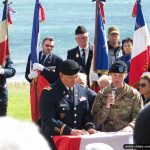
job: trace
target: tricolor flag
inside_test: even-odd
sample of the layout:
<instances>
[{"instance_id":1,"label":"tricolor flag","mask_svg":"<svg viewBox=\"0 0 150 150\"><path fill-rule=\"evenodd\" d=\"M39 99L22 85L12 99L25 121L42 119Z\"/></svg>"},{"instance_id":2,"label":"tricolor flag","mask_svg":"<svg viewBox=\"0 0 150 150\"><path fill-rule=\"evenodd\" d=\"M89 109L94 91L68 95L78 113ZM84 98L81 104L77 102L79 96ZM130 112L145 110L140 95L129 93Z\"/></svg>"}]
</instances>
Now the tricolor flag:
<instances>
[{"instance_id":1,"label":"tricolor flag","mask_svg":"<svg viewBox=\"0 0 150 150\"><path fill-rule=\"evenodd\" d=\"M104 23L102 17L101 6L101 2L97 1L96 2L96 12L95 31L94 48L94 59L92 60L92 64L91 66L89 79L90 81L90 85L92 89L96 91L98 88L98 86L95 81L97 81L98 77L97 73L94 72L97 72L102 74L107 72L109 67L108 64L108 49L106 35L104 27Z\"/></svg>"},{"instance_id":2,"label":"tricolor flag","mask_svg":"<svg viewBox=\"0 0 150 150\"><path fill-rule=\"evenodd\" d=\"M100 11L100 6L98 5L97 13L96 26L95 42L95 49L94 53L95 52L94 56L95 58L94 57L95 63L94 63L95 65L95 70L99 72L109 71L107 70L109 69L108 62L108 49L106 35L104 27L104 25Z\"/></svg>"},{"instance_id":3,"label":"tricolor flag","mask_svg":"<svg viewBox=\"0 0 150 150\"><path fill-rule=\"evenodd\" d=\"M49 85L48 81L41 75L39 71L39 75L35 80L34 78L34 82L31 83L30 90L30 95L31 111L32 119L35 123L36 122L40 119L39 104L40 96L43 89L45 87ZM39 20L40 22L39 15L40 17L39 13L41 5L40 3L39 5L39 0L36 0L34 12L33 25L32 29L31 46L31 68L34 63L38 63L39 59L39 36L40 38L39 29Z\"/></svg>"},{"instance_id":4,"label":"tricolor flag","mask_svg":"<svg viewBox=\"0 0 150 150\"><path fill-rule=\"evenodd\" d=\"M8 7L7 3L8 1L6 0L2 3L4 3L4 8L3 13L2 20L0 28L0 66L5 64L6 58L7 58L9 54L9 50L8 35L8 22L7 18L8 14Z\"/></svg>"},{"instance_id":5,"label":"tricolor flag","mask_svg":"<svg viewBox=\"0 0 150 150\"><path fill-rule=\"evenodd\" d=\"M31 60L32 64L35 63L39 62L38 61L38 57L39 51L38 52L39 48L38 50L39 44L39 0L36 0L34 12L33 24L32 31L31 46Z\"/></svg>"},{"instance_id":6,"label":"tricolor flag","mask_svg":"<svg viewBox=\"0 0 150 150\"><path fill-rule=\"evenodd\" d=\"M135 87L137 87L138 82L140 78L140 77L143 73L144 72L148 71L148 70L150 66L150 36L147 25L146 24L143 15L141 7L140 0L137 0L136 2L137 7L137 11L135 27L134 35L133 40L133 48L132 52L130 68L129 79L129 84Z\"/></svg>"}]
</instances>

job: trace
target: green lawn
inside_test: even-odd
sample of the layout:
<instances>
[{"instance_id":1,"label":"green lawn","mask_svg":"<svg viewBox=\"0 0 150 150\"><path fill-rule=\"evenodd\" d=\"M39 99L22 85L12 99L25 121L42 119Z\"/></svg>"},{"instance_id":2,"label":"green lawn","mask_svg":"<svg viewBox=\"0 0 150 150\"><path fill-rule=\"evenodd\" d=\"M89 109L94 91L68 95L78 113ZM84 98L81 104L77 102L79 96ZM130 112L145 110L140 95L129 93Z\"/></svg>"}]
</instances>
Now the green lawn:
<instances>
[{"instance_id":1,"label":"green lawn","mask_svg":"<svg viewBox=\"0 0 150 150\"><path fill-rule=\"evenodd\" d=\"M30 106L29 95L29 84L27 83L9 83L8 85L9 95L8 112L8 116L11 116L18 119L25 120L31 120Z\"/></svg>"}]
</instances>

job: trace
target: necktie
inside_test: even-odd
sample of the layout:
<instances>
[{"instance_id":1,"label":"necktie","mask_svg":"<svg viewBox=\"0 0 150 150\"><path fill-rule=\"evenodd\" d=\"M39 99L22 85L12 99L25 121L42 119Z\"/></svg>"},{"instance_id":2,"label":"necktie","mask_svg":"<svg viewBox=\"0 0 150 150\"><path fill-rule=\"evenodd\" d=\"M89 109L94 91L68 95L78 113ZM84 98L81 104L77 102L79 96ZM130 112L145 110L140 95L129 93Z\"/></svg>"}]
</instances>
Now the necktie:
<instances>
[{"instance_id":1,"label":"necktie","mask_svg":"<svg viewBox=\"0 0 150 150\"><path fill-rule=\"evenodd\" d=\"M40 64L44 64L44 62L46 57L45 53L40 60Z\"/></svg>"},{"instance_id":2,"label":"necktie","mask_svg":"<svg viewBox=\"0 0 150 150\"><path fill-rule=\"evenodd\" d=\"M82 49L82 56L81 57L83 66L85 66L85 49Z\"/></svg>"}]
</instances>

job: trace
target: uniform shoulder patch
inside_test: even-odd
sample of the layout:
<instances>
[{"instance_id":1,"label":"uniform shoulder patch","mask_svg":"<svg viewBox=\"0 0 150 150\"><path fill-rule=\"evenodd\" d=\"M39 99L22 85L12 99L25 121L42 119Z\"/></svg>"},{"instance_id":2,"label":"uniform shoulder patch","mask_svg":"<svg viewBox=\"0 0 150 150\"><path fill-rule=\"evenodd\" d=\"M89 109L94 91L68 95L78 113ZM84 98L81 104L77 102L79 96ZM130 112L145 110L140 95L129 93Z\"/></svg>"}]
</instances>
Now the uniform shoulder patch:
<instances>
[{"instance_id":1,"label":"uniform shoulder patch","mask_svg":"<svg viewBox=\"0 0 150 150\"><path fill-rule=\"evenodd\" d=\"M46 86L45 88L44 86L44 89L50 91L52 88L50 86Z\"/></svg>"}]
</instances>

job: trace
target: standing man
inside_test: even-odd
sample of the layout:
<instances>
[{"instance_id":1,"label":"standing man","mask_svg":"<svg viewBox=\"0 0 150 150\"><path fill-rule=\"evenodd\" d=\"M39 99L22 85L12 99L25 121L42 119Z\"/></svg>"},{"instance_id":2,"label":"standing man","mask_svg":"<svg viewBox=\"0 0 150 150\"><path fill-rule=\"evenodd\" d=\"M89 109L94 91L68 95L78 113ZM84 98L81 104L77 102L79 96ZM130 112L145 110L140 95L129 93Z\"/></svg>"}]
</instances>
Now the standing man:
<instances>
[{"instance_id":1,"label":"standing man","mask_svg":"<svg viewBox=\"0 0 150 150\"><path fill-rule=\"evenodd\" d=\"M14 76L16 72L16 71L13 66L13 63L10 57L9 56L6 60L6 61L5 65L1 66L0 67L0 116L3 116L7 115L8 98L8 92L6 78L9 78Z\"/></svg>"},{"instance_id":2,"label":"standing man","mask_svg":"<svg viewBox=\"0 0 150 150\"><path fill-rule=\"evenodd\" d=\"M62 60L60 57L52 53L52 51L55 45L54 39L52 37L48 37L48 38L43 39L42 47L43 49L39 54L39 63L34 63L33 66L33 70L30 69L30 55L29 55L27 64L26 68L25 77L31 84L33 78L36 78L38 75L37 70L41 71L41 75L43 75L47 80L50 84L54 82L58 79L59 75L59 65L61 64Z\"/></svg>"},{"instance_id":3,"label":"standing man","mask_svg":"<svg viewBox=\"0 0 150 150\"><path fill-rule=\"evenodd\" d=\"M40 100L40 109L41 117L43 124L43 133L47 140L51 142L51 136L56 135L77 135L92 134L96 132L95 127L95 126L92 122L92 118L91 113L89 107L89 103L87 93L85 88L78 84L76 84L76 80L78 76L77 74L80 70L80 67L78 63L72 60L68 59L68 60L62 62L61 66L60 67L59 79L49 87L43 90Z\"/></svg>"},{"instance_id":4,"label":"standing man","mask_svg":"<svg viewBox=\"0 0 150 150\"><path fill-rule=\"evenodd\" d=\"M89 34L84 26L78 26L75 31L75 38L78 45L78 46L68 51L67 58L67 59L71 59L77 62L81 67L81 72L86 74L87 76L88 86L89 84L89 74L91 66L91 62L93 57L93 46L90 45L89 40Z\"/></svg>"},{"instance_id":5,"label":"standing man","mask_svg":"<svg viewBox=\"0 0 150 150\"><path fill-rule=\"evenodd\" d=\"M118 28L114 27L110 27L108 30L108 54L109 64L109 68L116 60L116 59L122 56L122 51L119 40L120 38L120 32Z\"/></svg>"},{"instance_id":6,"label":"standing man","mask_svg":"<svg viewBox=\"0 0 150 150\"><path fill-rule=\"evenodd\" d=\"M143 104L142 98L140 94L137 90L130 86L125 83L124 80L126 78L127 74L127 67L125 63L121 61L120 61L113 63L109 70L109 73L112 78L112 84L109 86L100 91L98 95L95 99L92 110L92 114L96 123L99 125L102 125L102 131L107 132L112 132L121 131L126 132L133 131L136 117L141 108L142 108Z\"/></svg>"}]
</instances>

